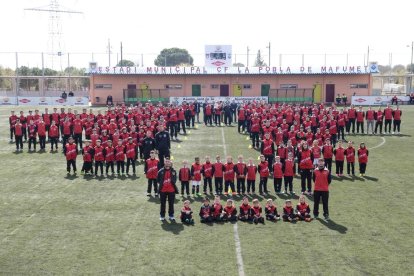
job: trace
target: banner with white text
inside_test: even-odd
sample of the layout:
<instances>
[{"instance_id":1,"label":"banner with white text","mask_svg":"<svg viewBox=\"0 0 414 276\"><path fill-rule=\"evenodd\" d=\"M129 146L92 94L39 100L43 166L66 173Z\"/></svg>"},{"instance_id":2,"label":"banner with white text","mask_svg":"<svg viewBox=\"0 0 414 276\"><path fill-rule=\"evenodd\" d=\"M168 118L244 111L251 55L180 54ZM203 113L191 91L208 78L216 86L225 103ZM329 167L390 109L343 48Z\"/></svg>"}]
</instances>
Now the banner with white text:
<instances>
[{"instance_id":1,"label":"banner with white text","mask_svg":"<svg viewBox=\"0 0 414 276\"><path fill-rule=\"evenodd\" d=\"M391 104L391 103L393 96L352 96L351 103L351 104L356 105L382 105ZM398 100L398 103L404 102L408 102L409 100L409 96L397 96Z\"/></svg>"}]
</instances>

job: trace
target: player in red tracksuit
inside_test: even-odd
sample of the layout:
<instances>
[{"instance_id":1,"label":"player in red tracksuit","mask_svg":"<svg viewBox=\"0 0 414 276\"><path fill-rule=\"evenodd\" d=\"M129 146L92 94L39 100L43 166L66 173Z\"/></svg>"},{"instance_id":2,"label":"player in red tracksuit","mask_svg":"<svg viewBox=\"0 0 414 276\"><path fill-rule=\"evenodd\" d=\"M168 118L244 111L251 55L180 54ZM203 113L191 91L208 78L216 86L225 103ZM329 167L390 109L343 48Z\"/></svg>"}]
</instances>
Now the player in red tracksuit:
<instances>
[{"instance_id":1,"label":"player in red tracksuit","mask_svg":"<svg viewBox=\"0 0 414 276\"><path fill-rule=\"evenodd\" d=\"M236 195L235 187L234 182L235 173L234 168L235 166L233 162L232 161L232 157L230 156L227 157L227 161L224 165L224 173L223 171L225 184L224 194L227 195L229 194L229 187L231 188L232 194L232 195Z\"/></svg>"},{"instance_id":2,"label":"player in red tracksuit","mask_svg":"<svg viewBox=\"0 0 414 276\"><path fill-rule=\"evenodd\" d=\"M185 119L185 112L181 105L177 112L177 132L180 133L181 129L182 128L184 136L185 134L186 136Z\"/></svg>"},{"instance_id":3,"label":"player in red tracksuit","mask_svg":"<svg viewBox=\"0 0 414 276\"><path fill-rule=\"evenodd\" d=\"M232 199L228 199L224 208L223 209L221 216L221 221L237 221L237 210L234 205L234 203Z\"/></svg>"},{"instance_id":4,"label":"player in red tracksuit","mask_svg":"<svg viewBox=\"0 0 414 276\"><path fill-rule=\"evenodd\" d=\"M216 157L216 162L213 164L214 172L213 171L215 186L215 191L216 195L221 195L223 191L223 180L224 172L225 168L223 163L220 161L220 157L218 154Z\"/></svg>"},{"instance_id":5,"label":"player in red tracksuit","mask_svg":"<svg viewBox=\"0 0 414 276\"><path fill-rule=\"evenodd\" d=\"M72 131L73 127L71 121L70 123L69 117L65 117L64 121L62 123L62 133L63 145L65 145L67 141L67 140L71 135L72 137Z\"/></svg>"},{"instance_id":6,"label":"player in red tracksuit","mask_svg":"<svg viewBox=\"0 0 414 276\"><path fill-rule=\"evenodd\" d=\"M64 149L64 153L66 157L67 163L67 173L70 174L71 166L75 175L76 173L76 159L78 152L78 150L76 144L74 144L74 140L73 137L69 137L68 139L68 143L65 145Z\"/></svg>"},{"instance_id":7,"label":"player in red tracksuit","mask_svg":"<svg viewBox=\"0 0 414 276\"><path fill-rule=\"evenodd\" d=\"M352 141L349 141L348 143L348 147L345 149L344 153L346 157L347 163L347 172L348 176L350 176L352 171L352 176L355 176L355 165L354 167L355 161L355 149L354 149Z\"/></svg>"},{"instance_id":8,"label":"player in red tracksuit","mask_svg":"<svg viewBox=\"0 0 414 276\"><path fill-rule=\"evenodd\" d=\"M301 152L298 153L298 156L299 168L301 172L301 190L302 194L306 193L310 195L312 194L312 184L311 180L312 178L312 174L311 170L313 169L313 154L306 143L302 143L302 148ZM307 192L306 190L307 187Z\"/></svg>"},{"instance_id":9,"label":"player in red tracksuit","mask_svg":"<svg viewBox=\"0 0 414 276\"><path fill-rule=\"evenodd\" d=\"M294 192L293 191L293 178L295 173L294 172L295 166L295 162L293 158L293 154L291 153L288 154L288 159L286 159L283 165L284 185L285 190L284 193L287 194L288 188L291 195L293 195L296 193Z\"/></svg>"},{"instance_id":10,"label":"player in red tracksuit","mask_svg":"<svg viewBox=\"0 0 414 276\"><path fill-rule=\"evenodd\" d=\"M281 190L283 175L283 164L282 164L279 156L276 156L275 161L275 162L273 165L273 170L274 185L274 189L276 194L280 194Z\"/></svg>"},{"instance_id":11,"label":"player in red tracksuit","mask_svg":"<svg viewBox=\"0 0 414 276\"><path fill-rule=\"evenodd\" d=\"M114 175L114 169L115 153L115 149L112 144L112 140L108 140L108 144L107 147L104 148L104 152L106 167L106 174L108 177L109 169L110 167L112 175Z\"/></svg>"},{"instance_id":12,"label":"player in red tracksuit","mask_svg":"<svg viewBox=\"0 0 414 276\"><path fill-rule=\"evenodd\" d=\"M85 145L82 150L83 159L83 163L81 171L81 174L89 174L89 173L93 174L92 160L93 152L93 147L90 146L90 142L89 140L85 140Z\"/></svg>"},{"instance_id":13,"label":"player in red tracksuit","mask_svg":"<svg viewBox=\"0 0 414 276\"><path fill-rule=\"evenodd\" d=\"M239 214L238 219L241 221L251 221L252 219L252 215L251 204L250 206L248 197L244 196L243 199L242 203L239 208Z\"/></svg>"},{"instance_id":14,"label":"player in red tracksuit","mask_svg":"<svg viewBox=\"0 0 414 276\"><path fill-rule=\"evenodd\" d=\"M35 125L33 120L30 120L28 125L27 126L27 131L29 138L28 145L28 149L30 153L31 151L31 146L33 142L34 150L35 152L36 150L37 139L36 141L37 133L37 126Z\"/></svg>"},{"instance_id":15,"label":"player in red tracksuit","mask_svg":"<svg viewBox=\"0 0 414 276\"><path fill-rule=\"evenodd\" d=\"M259 192L261 195L268 194L267 185L267 181L270 173L269 172L268 164L266 160L265 159L264 155L260 155L260 162L257 167L257 171L259 172L260 178L259 188Z\"/></svg>"},{"instance_id":16,"label":"player in red tracksuit","mask_svg":"<svg viewBox=\"0 0 414 276\"><path fill-rule=\"evenodd\" d=\"M346 126L346 130L348 135L351 131L351 125L352 127L352 134L356 133L355 132L355 124L356 114L356 110L353 105L351 105L347 115L348 117L348 124Z\"/></svg>"},{"instance_id":17,"label":"player in red tracksuit","mask_svg":"<svg viewBox=\"0 0 414 276\"><path fill-rule=\"evenodd\" d=\"M129 175L129 167L132 166L133 175L136 175L136 168L135 161L137 156L136 151L137 147L135 143L133 142L133 138L131 137L129 137L128 142L125 147L127 161L126 168L126 174Z\"/></svg>"},{"instance_id":18,"label":"player in red tracksuit","mask_svg":"<svg viewBox=\"0 0 414 276\"><path fill-rule=\"evenodd\" d=\"M83 125L84 125L81 119L80 120L80 115L76 115L76 119L74 119L72 123L75 142L80 149L82 149L82 143Z\"/></svg>"},{"instance_id":19,"label":"player in red tracksuit","mask_svg":"<svg viewBox=\"0 0 414 276\"><path fill-rule=\"evenodd\" d=\"M212 125L212 119L213 107L211 106L212 105L207 103L205 107L204 108L204 122L207 127L208 123L211 127Z\"/></svg>"},{"instance_id":20,"label":"player in red tracksuit","mask_svg":"<svg viewBox=\"0 0 414 276\"><path fill-rule=\"evenodd\" d=\"M393 118L393 134L395 133L400 134L400 130L401 122L402 111L400 109L398 105L396 109L392 112Z\"/></svg>"},{"instance_id":21,"label":"player in red tracksuit","mask_svg":"<svg viewBox=\"0 0 414 276\"><path fill-rule=\"evenodd\" d=\"M296 208L297 216L299 220L303 220L309 222L311 221L310 211L311 212L308 202L307 204L304 195L300 195L299 199L299 203L296 206Z\"/></svg>"},{"instance_id":22,"label":"player in red tracksuit","mask_svg":"<svg viewBox=\"0 0 414 276\"><path fill-rule=\"evenodd\" d=\"M203 176L203 180L204 182L203 187L203 191L206 196L207 193L207 186L209 189L210 194L213 194L212 182L212 178L214 173L214 169L213 165L210 161L210 156L206 156L205 158L205 162L206 163L202 164L201 173Z\"/></svg>"},{"instance_id":23,"label":"player in red tracksuit","mask_svg":"<svg viewBox=\"0 0 414 276\"><path fill-rule=\"evenodd\" d=\"M155 195L156 196L158 196L157 181L157 176L159 168L159 160L155 158L155 151L153 150L151 151L150 152L150 158L145 161L144 172L145 175L148 180L147 192L147 196L151 196L151 190L153 186ZM188 190L187 191L187 195L189 195Z\"/></svg>"},{"instance_id":24,"label":"player in red tracksuit","mask_svg":"<svg viewBox=\"0 0 414 276\"><path fill-rule=\"evenodd\" d=\"M44 122L42 117L41 116L38 120L37 124L37 128L39 139L40 150L43 151L45 151L46 141L46 126L45 122Z\"/></svg>"},{"instance_id":25,"label":"player in red tracksuit","mask_svg":"<svg viewBox=\"0 0 414 276\"><path fill-rule=\"evenodd\" d=\"M188 168L188 162L189 161L185 160L182 162L183 166L179 171L179 180L181 183L181 195L184 196L184 191L186 191L187 198L189 195L190 197L189 187L189 183L191 176L190 168Z\"/></svg>"},{"instance_id":26,"label":"player in red tracksuit","mask_svg":"<svg viewBox=\"0 0 414 276\"><path fill-rule=\"evenodd\" d=\"M96 146L94 147L94 151L95 169L95 176L97 176L98 170L98 166L100 169L101 177L103 174L103 166L105 158L104 153L104 148L101 144L101 141L99 140L96 141Z\"/></svg>"},{"instance_id":27,"label":"player in red tracksuit","mask_svg":"<svg viewBox=\"0 0 414 276\"><path fill-rule=\"evenodd\" d=\"M205 197L202 205L200 208L199 214L201 223L211 223L213 220L213 213L212 206L210 206L210 201L208 197Z\"/></svg>"},{"instance_id":28,"label":"player in red tracksuit","mask_svg":"<svg viewBox=\"0 0 414 276\"><path fill-rule=\"evenodd\" d=\"M13 141L13 137L15 134L15 125L18 118L15 114L15 111L11 111L11 114L9 118L9 122L10 136L10 143L14 142Z\"/></svg>"},{"instance_id":29,"label":"player in red tracksuit","mask_svg":"<svg viewBox=\"0 0 414 276\"><path fill-rule=\"evenodd\" d=\"M246 174L247 182L247 192L248 194L255 193L255 183L257 171L257 166L253 163L253 159L251 158L248 159L248 164L246 165L247 175Z\"/></svg>"},{"instance_id":30,"label":"player in red tracksuit","mask_svg":"<svg viewBox=\"0 0 414 276\"><path fill-rule=\"evenodd\" d=\"M357 152L359 165L360 176L364 176L366 171L366 167L367 165L369 152L364 143L362 143L361 142L360 147Z\"/></svg>"},{"instance_id":31,"label":"player in red tracksuit","mask_svg":"<svg viewBox=\"0 0 414 276\"><path fill-rule=\"evenodd\" d=\"M199 157L195 157L195 161L192 165L190 170L191 174L192 184L192 193L193 197L196 193L197 196L200 196L199 190L201 182L201 171L202 167L200 163L200 159Z\"/></svg>"},{"instance_id":32,"label":"player in red tracksuit","mask_svg":"<svg viewBox=\"0 0 414 276\"><path fill-rule=\"evenodd\" d=\"M381 107L380 106L376 112L375 112L374 116L376 121L375 124L375 129L374 133L377 134L378 126L379 128L379 134L383 135L382 134L383 120L383 113L381 109Z\"/></svg>"},{"instance_id":33,"label":"player in red tracksuit","mask_svg":"<svg viewBox=\"0 0 414 276\"><path fill-rule=\"evenodd\" d=\"M361 134L364 134L364 122L365 114L362 108L362 106L360 106L358 110L356 112L357 131L357 133L358 135L361 127Z\"/></svg>"},{"instance_id":34,"label":"player in red tracksuit","mask_svg":"<svg viewBox=\"0 0 414 276\"><path fill-rule=\"evenodd\" d=\"M255 148L259 148L259 141L260 123L260 118L258 118L258 114L256 112L251 120L250 130L250 134L252 141L252 147Z\"/></svg>"},{"instance_id":35,"label":"player in red tracksuit","mask_svg":"<svg viewBox=\"0 0 414 276\"><path fill-rule=\"evenodd\" d=\"M387 134L391 134L391 124L393 116L393 110L388 104L387 106L384 110L384 117L385 121L384 128L384 133Z\"/></svg>"},{"instance_id":36,"label":"player in red tracksuit","mask_svg":"<svg viewBox=\"0 0 414 276\"><path fill-rule=\"evenodd\" d=\"M21 122L20 123L20 119L16 119L16 122L14 126L14 131L16 147L16 152L24 150L23 149L23 126Z\"/></svg>"},{"instance_id":37,"label":"player in red tracksuit","mask_svg":"<svg viewBox=\"0 0 414 276\"><path fill-rule=\"evenodd\" d=\"M270 171L272 171L273 160L275 149L273 140L270 139L270 133L265 133L265 136L261 143L261 155L262 153L265 157L265 159L268 163L269 172Z\"/></svg>"},{"instance_id":38,"label":"player in red tracksuit","mask_svg":"<svg viewBox=\"0 0 414 276\"><path fill-rule=\"evenodd\" d=\"M331 182L331 175L324 165L324 160L319 160L318 168L314 170L313 178L314 184L314 208L313 213L315 218L318 218L319 212L319 207L320 199L322 199L323 209L323 213L325 220L329 221L329 211L328 207L329 195L329 185Z\"/></svg>"},{"instance_id":39,"label":"player in red tracksuit","mask_svg":"<svg viewBox=\"0 0 414 276\"><path fill-rule=\"evenodd\" d=\"M265 207L265 211L266 219L271 221L275 222L279 220L280 220L280 215L278 214L276 205L274 204L272 199L267 199L266 205Z\"/></svg>"},{"instance_id":40,"label":"player in red tracksuit","mask_svg":"<svg viewBox=\"0 0 414 276\"><path fill-rule=\"evenodd\" d=\"M251 209L252 219L252 221L256 224L260 223L264 223L264 218L262 215L262 207L261 207L258 199L253 199L252 203L253 205Z\"/></svg>"},{"instance_id":41,"label":"player in red tracksuit","mask_svg":"<svg viewBox=\"0 0 414 276\"><path fill-rule=\"evenodd\" d=\"M241 155L239 155L237 164L235 164L234 169L236 174L237 182L237 194L239 195L242 194L240 193L245 194L246 190L245 182L247 171L247 167L245 163L243 161L243 156Z\"/></svg>"},{"instance_id":42,"label":"player in red tracksuit","mask_svg":"<svg viewBox=\"0 0 414 276\"><path fill-rule=\"evenodd\" d=\"M246 124L245 123L246 117L246 113L243 107L240 107L239 111L238 112L238 133L241 133L242 130L243 134L245 132L245 128Z\"/></svg>"},{"instance_id":43,"label":"player in red tracksuit","mask_svg":"<svg viewBox=\"0 0 414 276\"><path fill-rule=\"evenodd\" d=\"M124 145L124 141L120 139L119 141L118 139L118 144L115 148L115 158L117 166L117 172L118 176L123 176L125 168L125 158L126 146Z\"/></svg>"},{"instance_id":44,"label":"player in red tracksuit","mask_svg":"<svg viewBox=\"0 0 414 276\"><path fill-rule=\"evenodd\" d=\"M51 150L49 151L53 152L54 148L54 145L56 151L58 150L59 134L59 128L54 120L53 119L49 128L49 133L48 135L50 140Z\"/></svg>"},{"instance_id":45,"label":"player in red tracksuit","mask_svg":"<svg viewBox=\"0 0 414 276\"><path fill-rule=\"evenodd\" d=\"M342 143L343 142L339 141L336 149L334 149L334 153L336 166L336 175L338 176L342 176L343 174L343 168L345 156L345 150L342 146Z\"/></svg>"},{"instance_id":46,"label":"player in red tracksuit","mask_svg":"<svg viewBox=\"0 0 414 276\"><path fill-rule=\"evenodd\" d=\"M326 167L327 167L330 172L331 172L332 166L333 148L333 147L331 144L330 139L327 139L326 138L325 143L322 148L322 152Z\"/></svg>"}]
</instances>

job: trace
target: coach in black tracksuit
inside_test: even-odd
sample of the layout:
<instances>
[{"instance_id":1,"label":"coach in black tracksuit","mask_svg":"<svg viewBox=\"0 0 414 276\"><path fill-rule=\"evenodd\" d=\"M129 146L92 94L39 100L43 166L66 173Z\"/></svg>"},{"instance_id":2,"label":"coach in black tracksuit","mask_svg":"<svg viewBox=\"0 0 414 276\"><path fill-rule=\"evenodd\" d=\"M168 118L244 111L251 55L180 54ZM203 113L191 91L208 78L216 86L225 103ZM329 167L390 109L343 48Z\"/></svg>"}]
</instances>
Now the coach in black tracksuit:
<instances>
[{"instance_id":1,"label":"coach in black tracksuit","mask_svg":"<svg viewBox=\"0 0 414 276\"><path fill-rule=\"evenodd\" d=\"M144 160L146 160L150 158L150 152L155 149L156 142L154 138L151 137L151 131L147 131L146 137L143 139L142 146L142 151Z\"/></svg>"},{"instance_id":2,"label":"coach in black tracksuit","mask_svg":"<svg viewBox=\"0 0 414 276\"><path fill-rule=\"evenodd\" d=\"M170 158L170 134L166 131L165 130L163 125L159 125L159 131L155 136L155 149L158 150L158 155L160 162L160 167L164 167L164 158Z\"/></svg>"}]
</instances>

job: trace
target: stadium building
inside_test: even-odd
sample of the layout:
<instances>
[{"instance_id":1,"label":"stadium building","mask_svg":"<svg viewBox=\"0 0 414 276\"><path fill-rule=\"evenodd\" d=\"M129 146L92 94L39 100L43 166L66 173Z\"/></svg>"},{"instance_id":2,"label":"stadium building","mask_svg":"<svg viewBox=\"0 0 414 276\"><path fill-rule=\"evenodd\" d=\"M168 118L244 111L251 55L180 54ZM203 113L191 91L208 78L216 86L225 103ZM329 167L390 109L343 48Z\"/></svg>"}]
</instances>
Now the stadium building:
<instances>
[{"instance_id":1,"label":"stadium building","mask_svg":"<svg viewBox=\"0 0 414 276\"><path fill-rule=\"evenodd\" d=\"M188 67L90 67L90 98L93 105L105 104L107 96L111 95L115 103L123 102L132 103L151 100L158 101L167 101L170 97L213 96L244 96L268 96L270 102L334 102L337 94L346 94L349 100L352 95L370 95L372 88L372 73L378 72L377 66L374 64L370 66L343 66L295 67L200 67L196 66Z\"/></svg>"}]
</instances>

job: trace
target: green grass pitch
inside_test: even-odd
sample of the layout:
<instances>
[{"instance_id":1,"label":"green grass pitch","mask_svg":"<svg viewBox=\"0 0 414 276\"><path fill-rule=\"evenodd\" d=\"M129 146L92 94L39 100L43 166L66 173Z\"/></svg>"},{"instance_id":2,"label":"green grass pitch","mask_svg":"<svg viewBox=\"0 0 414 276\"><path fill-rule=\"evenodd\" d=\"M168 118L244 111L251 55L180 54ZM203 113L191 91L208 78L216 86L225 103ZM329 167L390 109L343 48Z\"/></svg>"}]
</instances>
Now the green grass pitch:
<instances>
[{"instance_id":1,"label":"green grass pitch","mask_svg":"<svg viewBox=\"0 0 414 276\"><path fill-rule=\"evenodd\" d=\"M7 275L239 275L233 224L202 225L196 215L195 226L184 226L180 223L172 224L159 222L159 201L146 196L146 180L143 174L143 165L138 165L138 179L100 179L66 176L64 156L60 153L27 153L27 143L23 153L14 154L15 146L8 143L8 117L11 110L29 110L24 107L0 107L0 120L0 274ZM414 222L413 197L414 107L403 106L402 136L384 136L386 143L378 147L384 140L378 136L349 136L357 145L363 140L371 151L365 178L334 180L330 187L330 223L316 219L310 223L300 222L293 224L281 222L255 225L238 222L238 230L244 275L409 275L413 273L414 242L413 233ZM194 157L220 154L223 158L225 151L234 157L241 154L246 158L253 157L257 163L258 152L249 148L250 142L245 135L238 135L236 127L205 127L201 124L179 143L172 142L172 153L175 168L179 168L183 159L193 161ZM280 211L286 197L276 197L273 190L273 183L269 180L272 194ZM193 210L197 214L202 200L196 199L191 201ZM179 196L176 202L176 218L182 204L182 200ZM299 193L300 183L297 177L294 181L294 190ZM78 168L83 163L78 155ZM263 207L265 201L260 198ZM237 198L236 205L241 203Z\"/></svg>"}]
</instances>

